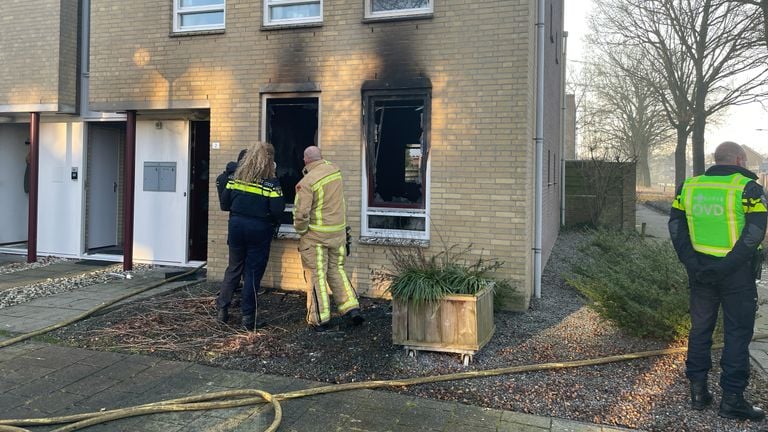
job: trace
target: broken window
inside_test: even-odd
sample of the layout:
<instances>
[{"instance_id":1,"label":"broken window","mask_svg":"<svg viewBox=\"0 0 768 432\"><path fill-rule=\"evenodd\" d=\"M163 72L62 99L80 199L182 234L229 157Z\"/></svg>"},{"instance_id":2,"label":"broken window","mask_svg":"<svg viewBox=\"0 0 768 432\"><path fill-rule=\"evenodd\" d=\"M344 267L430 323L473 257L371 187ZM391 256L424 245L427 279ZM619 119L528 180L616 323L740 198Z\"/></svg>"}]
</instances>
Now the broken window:
<instances>
[{"instance_id":1,"label":"broken window","mask_svg":"<svg viewBox=\"0 0 768 432\"><path fill-rule=\"evenodd\" d=\"M365 146L365 182L367 191L363 230L365 234L373 236L387 236L423 238L427 237L428 183L428 156L429 150L428 135L430 115L429 96L425 91L399 92L364 92L365 115L364 124L366 133Z\"/></svg>"},{"instance_id":2,"label":"broken window","mask_svg":"<svg viewBox=\"0 0 768 432\"><path fill-rule=\"evenodd\" d=\"M433 12L433 0L365 0L365 17L367 18L404 16L411 15L428 14Z\"/></svg>"},{"instance_id":3,"label":"broken window","mask_svg":"<svg viewBox=\"0 0 768 432\"><path fill-rule=\"evenodd\" d=\"M318 22L322 22L322 0L264 0L264 19L263 21L265 26L274 25L285 25Z\"/></svg>"},{"instance_id":4,"label":"broken window","mask_svg":"<svg viewBox=\"0 0 768 432\"><path fill-rule=\"evenodd\" d=\"M276 170L286 201L286 210L280 222L285 225L292 225L292 212L295 195L295 186L301 180L304 166L303 159L303 153L306 148L313 145L318 145L318 109L319 101L317 97L267 97L265 102L264 115L264 121L265 141L271 143L275 148L275 161L277 166Z\"/></svg>"},{"instance_id":5,"label":"broken window","mask_svg":"<svg viewBox=\"0 0 768 432\"><path fill-rule=\"evenodd\" d=\"M225 21L225 0L174 0L174 31L179 32L207 30L223 29Z\"/></svg>"}]
</instances>

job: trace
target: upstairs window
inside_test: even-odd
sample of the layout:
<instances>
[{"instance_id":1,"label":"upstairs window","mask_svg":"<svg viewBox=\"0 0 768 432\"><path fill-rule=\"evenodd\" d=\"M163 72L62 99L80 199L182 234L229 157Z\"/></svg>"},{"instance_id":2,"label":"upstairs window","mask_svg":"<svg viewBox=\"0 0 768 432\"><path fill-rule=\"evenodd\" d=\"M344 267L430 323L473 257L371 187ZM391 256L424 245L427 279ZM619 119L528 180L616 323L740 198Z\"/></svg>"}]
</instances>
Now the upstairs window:
<instances>
[{"instance_id":1,"label":"upstairs window","mask_svg":"<svg viewBox=\"0 0 768 432\"><path fill-rule=\"evenodd\" d=\"M264 26L292 25L296 24L315 23L322 22L322 0L263 0L264 4L263 20Z\"/></svg>"},{"instance_id":2,"label":"upstairs window","mask_svg":"<svg viewBox=\"0 0 768 432\"><path fill-rule=\"evenodd\" d=\"M365 0L365 18L383 18L407 16L429 14L433 13L433 0Z\"/></svg>"},{"instance_id":3,"label":"upstairs window","mask_svg":"<svg viewBox=\"0 0 768 432\"><path fill-rule=\"evenodd\" d=\"M174 0L174 15L173 24L174 32L181 32L225 29L225 0Z\"/></svg>"},{"instance_id":4,"label":"upstairs window","mask_svg":"<svg viewBox=\"0 0 768 432\"><path fill-rule=\"evenodd\" d=\"M429 183L428 155L429 149L430 96L427 90L365 91L363 95L364 109L365 146L364 159L365 168L363 181L365 191L362 228L363 236L382 238L428 239Z\"/></svg>"}]
</instances>

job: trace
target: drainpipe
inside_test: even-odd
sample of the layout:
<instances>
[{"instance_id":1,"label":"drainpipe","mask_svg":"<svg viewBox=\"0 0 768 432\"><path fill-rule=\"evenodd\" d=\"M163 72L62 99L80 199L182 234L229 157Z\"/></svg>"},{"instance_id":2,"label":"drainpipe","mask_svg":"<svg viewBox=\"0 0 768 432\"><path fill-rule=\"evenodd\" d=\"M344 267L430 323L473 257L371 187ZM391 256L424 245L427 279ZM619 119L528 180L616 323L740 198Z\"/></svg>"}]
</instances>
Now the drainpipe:
<instances>
[{"instance_id":1,"label":"drainpipe","mask_svg":"<svg viewBox=\"0 0 768 432\"><path fill-rule=\"evenodd\" d=\"M538 0L538 18L536 24L537 33L536 40L536 94L535 147L535 181L534 248L534 298L541 298L542 252L543 186L543 148L544 82L544 51L545 29L545 0Z\"/></svg>"},{"instance_id":2,"label":"drainpipe","mask_svg":"<svg viewBox=\"0 0 768 432\"><path fill-rule=\"evenodd\" d=\"M40 116L40 112L32 112L30 115L30 147L29 151L30 163L28 205L27 262L32 263L37 261L37 237L38 217L39 151L39 136Z\"/></svg>"},{"instance_id":3,"label":"drainpipe","mask_svg":"<svg viewBox=\"0 0 768 432\"><path fill-rule=\"evenodd\" d=\"M561 149L560 153L561 157L561 162L560 181L561 189L560 222L561 226L565 226L565 214L566 210L565 203L565 173L566 165L565 160L566 145L565 141L566 137L567 109L566 99L567 63L567 48L568 32L563 30L563 42L562 61L561 65L562 69L561 96L562 105L561 124Z\"/></svg>"},{"instance_id":4,"label":"drainpipe","mask_svg":"<svg viewBox=\"0 0 768 432\"><path fill-rule=\"evenodd\" d=\"M123 271L131 271L133 267L133 245L134 223L134 195L136 128L136 111L127 111L126 132L126 138L124 154L124 158L123 213Z\"/></svg>"}]
</instances>

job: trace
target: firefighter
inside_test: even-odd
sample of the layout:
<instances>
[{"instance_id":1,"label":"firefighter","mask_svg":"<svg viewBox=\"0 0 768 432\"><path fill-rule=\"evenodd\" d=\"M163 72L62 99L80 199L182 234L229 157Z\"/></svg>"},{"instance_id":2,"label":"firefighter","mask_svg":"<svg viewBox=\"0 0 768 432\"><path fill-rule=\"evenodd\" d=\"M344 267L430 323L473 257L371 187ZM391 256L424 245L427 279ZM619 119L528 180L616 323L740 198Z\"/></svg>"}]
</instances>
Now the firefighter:
<instances>
[{"instance_id":1,"label":"firefighter","mask_svg":"<svg viewBox=\"0 0 768 432\"><path fill-rule=\"evenodd\" d=\"M364 320L360 313L357 295L344 270L346 251L346 209L341 172L337 166L323 159L319 147L311 146L304 150L304 178L297 184L294 207L294 228L300 236L299 248L307 286L307 321L314 330L320 332L327 330L331 315L328 287L331 289L338 312L356 326L362 324Z\"/></svg>"},{"instance_id":2,"label":"firefighter","mask_svg":"<svg viewBox=\"0 0 768 432\"><path fill-rule=\"evenodd\" d=\"M222 194L221 209L230 212L227 241L231 255L238 254L245 256L245 270L241 304L242 318L242 326L250 331L262 326L264 322L256 320L257 304L256 295L266 268L274 227L286 207L279 181L275 176L274 149L270 143L258 143L249 149L235 172L233 179L228 181Z\"/></svg>"},{"instance_id":3,"label":"firefighter","mask_svg":"<svg viewBox=\"0 0 768 432\"><path fill-rule=\"evenodd\" d=\"M753 333L757 303L756 283L763 252L758 248L765 235L767 214L763 188L756 182L757 176L746 168L746 153L742 147L732 142L724 142L715 149L715 164L702 175L687 179L678 189L671 211L669 222L669 232L677 254L687 271L690 290L691 329L689 333L686 363L686 375L690 382L691 403L693 409L702 410L713 401L707 383L708 372L711 368L712 334L716 324L719 308L723 310L724 346L720 363L721 367L720 383L723 393L718 414L723 418L759 421L765 417L763 410L754 406L744 398L743 393L747 386L750 372L749 346Z\"/></svg>"}]
</instances>

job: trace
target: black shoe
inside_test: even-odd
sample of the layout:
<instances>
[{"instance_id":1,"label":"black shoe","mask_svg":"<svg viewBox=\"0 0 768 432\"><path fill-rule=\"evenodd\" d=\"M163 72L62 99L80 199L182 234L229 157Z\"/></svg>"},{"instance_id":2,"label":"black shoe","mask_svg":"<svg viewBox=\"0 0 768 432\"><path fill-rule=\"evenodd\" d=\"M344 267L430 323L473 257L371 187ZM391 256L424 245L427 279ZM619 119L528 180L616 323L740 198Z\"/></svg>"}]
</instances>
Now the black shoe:
<instances>
[{"instance_id":1,"label":"black shoe","mask_svg":"<svg viewBox=\"0 0 768 432\"><path fill-rule=\"evenodd\" d=\"M217 310L217 321L221 323L226 324L229 319L228 309L220 308L218 309Z\"/></svg>"},{"instance_id":2,"label":"black shoe","mask_svg":"<svg viewBox=\"0 0 768 432\"><path fill-rule=\"evenodd\" d=\"M355 308L350 311L345 315L346 319L350 322L352 326L360 326L365 321L364 317L360 314L359 309Z\"/></svg>"},{"instance_id":3,"label":"black shoe","mask_svg":"<svg viewBox=\"0 0 768 432\"><path fill-rule=\"evenodd\" d=\"M690 381L691 405L692 409L701 411L710 405L713 399L712 395L708 389L707 380L702 381Z\"/></svg>"},{"instance_id":4,"label":"black shoe","mask_svg":"<svg viewBox=\"0 0 768 432\"><path fill-rule=\"evenodd\" d=\"M719 411L719 416L730 419L743 420L760 421L765 418L765 413L762 409L755 407L745 399L741 393L734 393L724 392L722 398Z\"/></svg>"},{"instance_id":5,"label":"black shoe","mask_svg":"<svg viewBox=\"0 0 768 432\"><path fill-rule=\"evenodd\" d=\"M255 315L244 315L241 322L243 327L244 328L249 331L253 331L255 328Z\"/></svg>"},{"instance_id":6,"label":"black shoe","mask_svg":"<svg viewBox=\"0 0 768 432\"><path fill-rule=\"evenodd\" d=\"M315 332L319 333L326 332L330 328L328 324L326 323L322 324L316 325L311 325L311 327Z\"/></svg>"}]
</instances>

